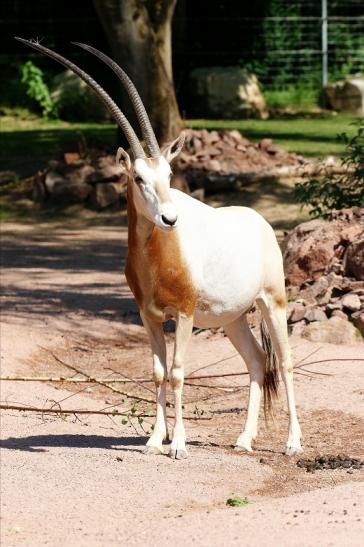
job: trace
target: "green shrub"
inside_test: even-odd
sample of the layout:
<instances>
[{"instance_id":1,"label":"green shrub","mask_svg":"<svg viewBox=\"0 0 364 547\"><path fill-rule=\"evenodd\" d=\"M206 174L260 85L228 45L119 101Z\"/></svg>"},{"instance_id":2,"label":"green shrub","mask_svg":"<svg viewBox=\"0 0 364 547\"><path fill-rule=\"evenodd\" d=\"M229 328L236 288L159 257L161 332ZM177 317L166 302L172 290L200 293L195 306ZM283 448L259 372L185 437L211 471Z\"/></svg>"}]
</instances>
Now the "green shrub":
<instances>
[{"instance_id":1,"label":"green shrub","mask_svg":"<svg viewBox=\"0 0 364 547\"><path fill-rule=\"evenodd\" d=\"M51 117L56 114L54 105L47 85L44 80L44 75L43 71L32 63L32 61L28 61L20 66L21 77L21 81L26 87L26 94L40 106L42 113L44 117Z\"/></svg>"},{"instance_id":2,"label":"green shrub","mask_svg":"<svg viewBox=\"0 0 364 547\"><path fill-rule=\"evenodd\" d=\"M62 120L73 121L104 121L110 119L106 109L95 94L88 85L70 70L66 70L53 77L51 97L57 109L59 116Z\"/></svg>"},{"instance_id":3,"label":"green shrub","mask_svg":"<svg viewBox=\"0 0 364 547\"><path fill-rule=\"evenodd\" d=\"M356 135L350 138L345 132L338 137L346 144L345 152L342 158L342 163L348 167L348 172L343 174L331 174L326 176L324 180L315 178L308 178L301 183L296 184L295 189L295 196L299 202L306 206L310 207L310 215L314 217L320 217L327 218L333 210L348 207L364 205L364 120L362 119L358 124L358 129Z\"/></svg>"}]
</instances>

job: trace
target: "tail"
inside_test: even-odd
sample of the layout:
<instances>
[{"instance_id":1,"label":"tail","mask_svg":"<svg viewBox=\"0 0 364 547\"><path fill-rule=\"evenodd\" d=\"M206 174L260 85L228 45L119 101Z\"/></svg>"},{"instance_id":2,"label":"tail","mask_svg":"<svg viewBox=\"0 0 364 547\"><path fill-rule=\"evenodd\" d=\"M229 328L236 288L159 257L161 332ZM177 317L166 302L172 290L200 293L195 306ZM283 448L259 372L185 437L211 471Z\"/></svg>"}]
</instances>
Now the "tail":
<instances>
[{"instance_id":1,"label":"tail","mask_svg":"<svg viewBox=\"0 0 364 547\"><path fill-rule=\"evenodd\" d=\"M264 412L266 423L269 418L274 419L273 408L273 398L277 398L279 385L278 366L278 359L273 347L271 338L266 324L264 320L262 320L260 328L261 332L262 344L263 349L266 355L264 371L263 389L264 399Z\"/></svg>"}]
</instances>

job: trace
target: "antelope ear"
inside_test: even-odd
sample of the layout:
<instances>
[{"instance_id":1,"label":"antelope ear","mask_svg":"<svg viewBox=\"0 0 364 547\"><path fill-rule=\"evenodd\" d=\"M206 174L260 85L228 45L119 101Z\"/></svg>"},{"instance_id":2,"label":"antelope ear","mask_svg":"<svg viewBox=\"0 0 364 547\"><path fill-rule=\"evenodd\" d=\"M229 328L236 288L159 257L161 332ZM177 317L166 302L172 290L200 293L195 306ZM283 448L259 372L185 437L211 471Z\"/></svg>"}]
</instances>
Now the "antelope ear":
<instances>
[{"instance_id":1,"label":"antelope ear","mask_svg":"<svg viewBox=\"0 0 364 547\"><path fill-rule=\"evenodd\" d=\"M123 148L119 147L116 154L116 164L123 164L127 171L131 171L131 160L129 155Z\"/></svg>"},{"instance_id":2,"label":"antelope ear","mask_svg":"<svg viewBox=\"0 0 364 547\"><path fill-rule=\"evenodd\" d=\"M180 153L182 149L185 142L185 134L183 131L177 139L176 139L171 143L165 146L162 150L162 154L168 162L169 163Z\"/></svg>"}]
</instances>

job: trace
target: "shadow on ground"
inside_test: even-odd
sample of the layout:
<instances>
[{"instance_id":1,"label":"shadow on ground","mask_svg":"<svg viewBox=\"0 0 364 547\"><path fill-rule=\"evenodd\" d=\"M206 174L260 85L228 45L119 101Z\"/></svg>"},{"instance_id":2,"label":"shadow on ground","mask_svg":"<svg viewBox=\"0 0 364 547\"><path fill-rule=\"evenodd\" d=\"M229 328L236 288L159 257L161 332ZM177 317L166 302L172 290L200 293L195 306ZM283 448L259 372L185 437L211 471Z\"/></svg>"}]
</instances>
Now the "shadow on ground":
<instances>
[{"instance_id":1,"label":"shadow on ground","mask_svg":"<svg viewBox=\"0 0 364 547\"><path fill-rule=\"evenodd\" d=\"M47 452L49 448L57 447L80 448L93 448L113 450L122 450L122 447L135 446L144 446L148 437L111 436L59 434L61 435L38 435L18 438L10 437L0 441L0 448L5 449L33 452Z\"/></svg>"},{"instance_id":2,"label":"shadow on ground","mask_svg":"<svg viewBox=\"0 0 364 547\"><path fill-rule=\"evenodd\" d=\"M24 229L23 233L18 229L13 232L10 225L4 227L2 234L1 262L2 266L2 314L10 316L44 315L51 316L68 312L82 313L117 321L140 323L136 305L122 275L125 263L127 248L126 239L115 230L111 234L109 228L99 229L96 238L90 227L89 235L85 229L79 230L58 229L54 227L47 233L48 226L31 229Z\"/></svg>"}]
</instances>

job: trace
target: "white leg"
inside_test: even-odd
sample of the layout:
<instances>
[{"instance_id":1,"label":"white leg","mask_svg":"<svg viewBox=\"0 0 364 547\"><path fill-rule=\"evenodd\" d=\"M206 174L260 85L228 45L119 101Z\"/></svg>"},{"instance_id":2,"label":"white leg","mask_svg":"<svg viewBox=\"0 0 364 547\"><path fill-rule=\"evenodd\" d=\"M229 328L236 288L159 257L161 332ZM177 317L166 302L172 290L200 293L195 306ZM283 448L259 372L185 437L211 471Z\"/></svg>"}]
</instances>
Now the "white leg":
<instances>
[{"instance_id":1,"label":"white leg","mask_svg":"<svg viewBox=\"0 0 364 547\"><path fill-rule=\"evenodd\" d=\"M257 432L261 397L261 393L264 377L264 372L265 354L250 330L245 316L242 316L230 324L224 327L225 332L234 346L243 358L247 366L250 377L250 385L248 409L246 421L244 430L238 438L235 445L237 449L242 449L251 452L252 448L251 443L256 438Z\"/></svg>"},{"instance_id":2,"label":"white leg","mask_svg":"<svg viewBox=\"0 0 364 547\"><path fill-rule=\"evenodd\" d=\"M175 423L173 433L172 441L169 454L171 458L182 459L188 456L185 443L185 432L182 415L182 394L184 379L184 359L189 341L192 335L193 321L193 317L189 317L179 314L176 323L176 333L174 353L173 363L171 371L171 382L174 394L175 408Z\"/></svg>"},{"instance_id":3,"label":"white leg","mask_svg":"<svg viewBox=\"0 0 364 547\"><path fill-rule=\"evenodd\" d=\"M163 453L163 441L168 438L168 432L166 414L166 386L167 374L166 351L166 347L162 325L151 320L141 314L142 319L149 336L152 350L153 362L153 378L156 389L156 403L157 401L156 418L153 433L148 441L144 452L147 454L159 454Z\"/></svg>"},{"instance_id":4,"label":"white leg","mask_svg":"<svg viewBox=\"0 0 364 547\"><path fill-rule=\"evenodd\" d=\"M300 439L301 439L301 431L297 416L295 401L293 379L293 370L291 354L288 338L287 329L286 311L285 307L275 302L273 297L267 295L264 300L260 298L257 302L261 310L268 327L279 362L280 370L285 386L289 415L289 429L286 453L288 455L294 455L302 450Z\"/></svg>"}]
</instances>

